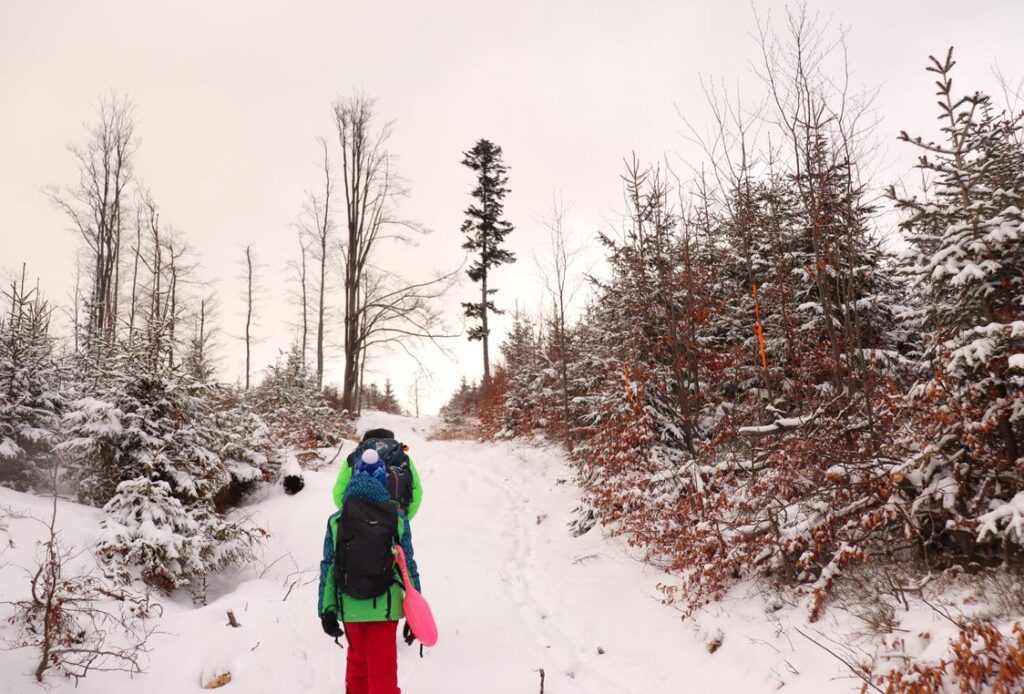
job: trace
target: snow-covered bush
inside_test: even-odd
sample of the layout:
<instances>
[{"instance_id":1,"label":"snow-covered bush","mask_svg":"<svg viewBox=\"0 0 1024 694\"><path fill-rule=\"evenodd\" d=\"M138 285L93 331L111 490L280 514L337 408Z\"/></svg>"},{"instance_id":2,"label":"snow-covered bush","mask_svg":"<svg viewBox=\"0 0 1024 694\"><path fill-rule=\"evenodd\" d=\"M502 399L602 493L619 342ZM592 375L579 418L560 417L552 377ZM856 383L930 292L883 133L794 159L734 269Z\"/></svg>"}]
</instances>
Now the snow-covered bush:
<instances>
[{"instance_id":1,"label":"snow-covered bush","mask_svg":"<svg viewBox=\"0 0 1024 694\"><path fill-rule=\"evenodd\" d=\"M253 408L244 394L232 388L220 388L214 407L213 420L215 427L227 435L221 439L218 455L226 465L229 476L229 482L219 490L214 498L216 508L222 512L238 505L247 496L264 484L273 480L279 472L283 459L280 443L273 438L266 422Z\"/></svg>"},{"instance_id":2,"label":"snow-covered bush","mask_svg":"<svg viewBox=\"0 0 1024 694\"><path fill-rule=\"evenodd\" d=\"M1024 625L1018 622L1005 631L988 624L970 622L963 625L958 635L951 643L948 655L933 665L909 661L883 676L879 682L888 694L942 694L953 691L966 692L991 692L999 694L1024 690Z\"/></svg>"},{"instance_id":3,"label":"snow-covered bush","mask_svg":"<svg viewBox=\"0 0 1024 694\"><path fill-rule=\"evenodd\" d=\"M495 438L505 438L531 434L539 425L543 418L539 394L541 344L532 322L525 316L517 312L510 332L500 347L502 362L499 368L503 373L494 378L503 381L504 396L500 408L501 417L491 424L489 434Z\"/></svg>"},{"instance_id":4,"label":"snow-covered bush","mask_svg":"<svg viewBox=\"0 0 1024 694\"><path fill-rule=\"evenodd\" d=\"M196 581L215 571L250 560L261 531L227 520L215 512L210 501L187 505L175 496L169 483L144 477L123 482L118 487L116 493L105 506L101 525L103 533L96 552L110 574L123 580L131 579L136 566L143 581L167 592L183 587L196 587Z\"/></svg>"},{"instance_id":5,"label":"snow-covered bush","mask_svg":"<svg viewBox=\"0 0 1024 694\"><path fill-rule=\"evenodd\" d=\"M430 438L438 440L473 440L481 437L480 418L481 410L480 406L482 386L476 383L472 383L463 377L458 388L440 410L440 421L433 431L429 433Z\"/></svg>"},{"instance_id":6,"label":"snow-covered bush","mask_svg":"<svg viewBox=\"0 0 1024 694\"><path fill-rule=\"evenodd\" d=\"M186 502L209 498L228 481L228 472L218 454L219 446L227 434L213 427L211 386L193 381L179 370L149 362L138 352L124 347L84 365L87 375L80 387L80 397L70 402L64 417L65 440L59 447L71 460L69 475L78 485L78 495L85 502L102 506L113 497L121 482L141 478L167 481L175 496Z\"/></svg>"},{"instance_id":7,"label":"snow-covered bush","mask_svg":"<svg viewBox=\"0 0 1024 694\"><path fill-rule=\"evenodd\" d=\"M262 426L239 415L235 419L244 423L235 430L220 428L225 422L216 415L220 392L213 386L195 381L185 370L147 358L147 350L119 345L101 357L85 363L79 397L70 403L63 420L67 439L59 446L70 465L68 478L76 483L81 500L104 507L104 536L97 552L110 574L125 579L138 573L147 583L168 590L183 586L202 591L201 577L230 565L247 561L261 531L227 520L219 512L265 479L266 455L253 447L261 442Z\"/></svg>"},{"instance_id":8,"label":"snow-covered bush","mask_svg":"<svg viewBox=\"0 0 1024 694\"><path fill-rule=\"evenodd\" d=\"M517 312L511 329L500 347L501 359L497 364L490 384L468 391L465 382L442 412L449 429L458 429L458 423L446 421L461 412L478 414L481 421L481 434L488 438L501 439L542 433L551 440L565 443L569 448L578 438L578 429L585 426L586 412L583 395L594 392L589 388L595 375L592 365L582 355L581 329L567 327L563 338L560 333L561 326L550 320L539 326L523 313ZM562 348L566 351L563 372Z\"/></svg>"},{"instance_id":9,"label":"snow-covered bush","mask_svg":"<svg viewBox=\"0 0 1024 694\"><path fill-rule=\"evenodd\" d=\"M60 436L60 418L64 405L60 369L49 330L51 307L33 290L26 290L23 280L1 295L10 307L6 315L0 315L0 484L23 491L40 485L45 479L52 451Z\"/></svg>"},{"instance_id":10,"label":"snow-covered bush","mask_svg":"<svg viewBox=\"0 0 1024 694\"><path fill-rule=\"evenodd\" d=\"M337 445L341 439L354 434L347 416L331 407L307 367L298 347L294 344L289 352L272 365L263 381L246 395L248 404L266 422L271 436L280 445L311 449Z\"/></svg>"}]
</instances>

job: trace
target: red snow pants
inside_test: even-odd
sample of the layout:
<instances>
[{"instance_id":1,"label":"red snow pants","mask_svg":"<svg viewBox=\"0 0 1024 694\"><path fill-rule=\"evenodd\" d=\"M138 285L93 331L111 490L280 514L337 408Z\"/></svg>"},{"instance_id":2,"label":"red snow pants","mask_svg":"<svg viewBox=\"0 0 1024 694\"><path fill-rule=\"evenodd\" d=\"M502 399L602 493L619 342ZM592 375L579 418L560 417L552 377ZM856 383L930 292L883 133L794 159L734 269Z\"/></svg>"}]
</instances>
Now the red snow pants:
<instances>
[{"instance_id":1,"label":"red snow pants","mask_svg":"<svg viewBox=\"0 0 1024 694\"><path fill-rule=\"evenodd\" d=\"M346 622L344 626L349 644L346 669L346 694L401 694L397 679L397 620L383 622Z\"/></svg>"}]
</instances>

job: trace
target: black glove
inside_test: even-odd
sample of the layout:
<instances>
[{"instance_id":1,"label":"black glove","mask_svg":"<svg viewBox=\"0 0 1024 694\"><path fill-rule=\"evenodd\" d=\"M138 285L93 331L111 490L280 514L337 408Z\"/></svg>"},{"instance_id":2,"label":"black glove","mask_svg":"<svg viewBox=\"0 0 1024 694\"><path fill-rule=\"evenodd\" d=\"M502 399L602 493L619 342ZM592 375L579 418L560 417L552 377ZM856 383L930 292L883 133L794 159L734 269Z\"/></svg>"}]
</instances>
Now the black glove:
<instances>
[{"instance_id":1,"label":"black glove","mask_svg":"<svg viewBox=\"0 0 1024 694\"><path fill-rule=\"evenodd\" d=\"M415 642L416 638L412 631L412 630L407 621L403 625L403 638L407 644L411 646Z\"/></svg>"},{"instance_id":2,"label":"black glove","mask_svg":"<svg viewBox=\"0 0 1024 694\"><path fill-rule=\"evenodd\" d=\"M334 612L327 612L321 616L321 623L324 633L331 637L336 639L343 635L343 631L338 621L337 616Z\"/></svg>"}]
</instances>

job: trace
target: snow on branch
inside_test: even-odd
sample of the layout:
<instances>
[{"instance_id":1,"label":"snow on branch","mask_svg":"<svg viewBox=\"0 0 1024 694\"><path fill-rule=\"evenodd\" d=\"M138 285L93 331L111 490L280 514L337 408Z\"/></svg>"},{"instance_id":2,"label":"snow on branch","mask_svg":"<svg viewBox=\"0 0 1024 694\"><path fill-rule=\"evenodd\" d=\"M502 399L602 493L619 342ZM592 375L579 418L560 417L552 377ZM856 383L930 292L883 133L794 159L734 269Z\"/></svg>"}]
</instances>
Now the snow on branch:
<instances>
[{"instance_id":1,"label":"snow on branch","mask_svg":"<svg viewBox=\"0 0 1024 694\"><path fill-rule=\"evenodd\" d=\"M978 536L978 541L982 542L990 538L1004 538L1019 544L1024 544L1024 492L1019 492L1008 502L994 501L995 508L979 517Z\"/></svg>"},{"instance_id":2,"label":"snow on branch","mask_svg":"<svg viewBox=\"0 0 1024 694\"><path fill-rule=\"evenodd\" d=\"M814 420L820 413L820 409L810 414L798 417L778 418L773 423L764 425L742 427L738 430L741 435L756 437L770 435L775 435L798 429Z\"/></svg>"}]
</instances>

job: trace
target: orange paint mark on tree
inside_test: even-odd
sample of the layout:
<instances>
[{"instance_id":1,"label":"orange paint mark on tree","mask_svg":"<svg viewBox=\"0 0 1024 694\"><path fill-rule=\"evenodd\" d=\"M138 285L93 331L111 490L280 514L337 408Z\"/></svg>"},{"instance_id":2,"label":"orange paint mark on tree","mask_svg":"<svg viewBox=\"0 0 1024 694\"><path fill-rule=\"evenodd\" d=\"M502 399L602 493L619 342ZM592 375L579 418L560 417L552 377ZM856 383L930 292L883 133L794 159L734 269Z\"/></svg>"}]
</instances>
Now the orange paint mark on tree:
<instances>
[{"instance_id":1,"label":"orange paint mark on tree","mask_svg":"<svg viewBox=\"0 0 1024 694\"><path fill-rule=\"evenodd\" d=\"M755 330L758 341L759 350L763 368L767 376L768 369L763 327L760 317L758 295L758 291L756 283L752 283L752 293L754 301L755 315Z\"/></svg>"}]
</instances>

